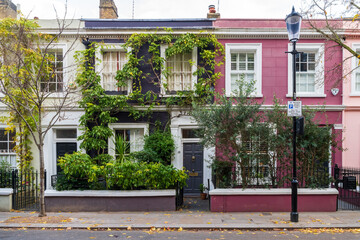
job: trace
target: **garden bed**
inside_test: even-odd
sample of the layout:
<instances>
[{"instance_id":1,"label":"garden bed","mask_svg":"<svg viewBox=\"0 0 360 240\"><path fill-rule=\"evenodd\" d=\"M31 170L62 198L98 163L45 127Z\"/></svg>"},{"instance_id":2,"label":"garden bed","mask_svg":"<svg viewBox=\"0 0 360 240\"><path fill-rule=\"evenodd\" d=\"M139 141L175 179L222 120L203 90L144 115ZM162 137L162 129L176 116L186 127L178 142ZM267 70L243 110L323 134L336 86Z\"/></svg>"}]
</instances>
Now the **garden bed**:
<instances>
[{"instance_id":1,"label":"garden bed","mask_svg":"<svg viewBox=\"0 0 360 240\"><path fill-rule=\"evenodd\" d=\"M285 189L214 189L209 192L211 199L211 211L214 212L287 212L291 211L291 189ZM336 212L338 190L334 189L310 189L300 188L298 191L298 212Z\"/></svg>"},{"instance_id":2,"label":"garden bed","mask_svg":"<svg viewBox=\"0 0 360 240\"><path fill-rule=\"evenodd\" d=\"M45 198L46 210L52 212L62 211L81 212L90 212L105 211L109 212L126 211L176 211L176 191L172 189L167 190L131 190L127 191L107 190L91 190L81 191L77 190L67 191L63 191L49 190L45 191Z\"/></svg>"}]
</instances>

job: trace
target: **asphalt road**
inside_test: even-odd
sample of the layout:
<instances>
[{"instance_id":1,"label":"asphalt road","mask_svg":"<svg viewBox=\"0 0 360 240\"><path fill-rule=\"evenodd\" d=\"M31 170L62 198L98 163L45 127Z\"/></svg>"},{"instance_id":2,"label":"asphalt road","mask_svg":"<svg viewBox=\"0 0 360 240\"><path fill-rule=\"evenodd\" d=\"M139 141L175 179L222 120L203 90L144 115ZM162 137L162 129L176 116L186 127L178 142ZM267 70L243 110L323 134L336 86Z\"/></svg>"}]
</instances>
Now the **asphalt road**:
<instances>
[{"instance_id":1,"label":"asphalt road","mask_svg":"<svg viewBox=\"0 0 360 240\"><path fill-rule=\"evenodd\" d=\"M313 230L293 231L241 231L237 230L219 231L220 230L212 231L177 231L156 231L137 230L125 231L108 231L70 230L48 230L0 229L0 240L53 240L59 239L74 240L90 239L103 240L103 239L110 240L139 240L178 240L182 239L187 240L219 240L223 239L230 240L237 240L241 239L248 240L259 239L263 240L274 239L284 239L288 240L297 239L321 240L344 239L360 239L360 232L355 233L350 230L330 230L327 232L317 232Z\"/></svg>"}]
</instances>

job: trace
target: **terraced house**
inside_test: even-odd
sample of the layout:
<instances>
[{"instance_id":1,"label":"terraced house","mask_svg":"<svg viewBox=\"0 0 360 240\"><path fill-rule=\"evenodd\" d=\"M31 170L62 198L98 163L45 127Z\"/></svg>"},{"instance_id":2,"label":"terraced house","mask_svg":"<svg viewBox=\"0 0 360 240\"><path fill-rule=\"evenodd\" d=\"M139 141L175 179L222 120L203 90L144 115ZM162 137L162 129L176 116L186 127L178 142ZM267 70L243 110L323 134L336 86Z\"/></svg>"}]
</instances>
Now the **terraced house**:
<instances>
[{"instance_id":1,"label":"terraced house","mask_svg":"<svg viewBox=\"0 0 360 240\"><path fill-rule=\"evenodd\" d=\"M63 207L78 197L92 198L95 191L76 193L66 192L62 194L54 190L85 189L137 190L161 188L155 183L150 187L143 185L150 177L144 177L129 187L121 178L123 169L131 169L131 178L135 179L141 170L127 166L112 164L114 160L124 165L128 159L150 162L155 158L160 162L179 170L186 168L187 179L177 172L168 177L179 174L180 178L163 188L175 188L176 181L185 180L184 195L197 195L200 191L200 184L211 196L211 211L285 211L290 208L291 144L291 132L288 128L285 111L287 102L292 99L292 58L288 53L291 49L284 20L236 19L224 19L211 7L207 18L197 19L119 19L114 1L100 1L100 19L66 20L57 41L49 45L47 49L54 71L51 77L41 84L42 91L49 93L44 110L43 127L51 125L44 139L44 160L46 172L47 204L49 209L58 211L62 207L72 212L77 209ZM314 194L306 190L299 191L299 196L304 199L299 211L336 211L336 191L330 181L336 163L340 168L346 161L342 151L343 127L349 120L343 119L344 114L354 114L343 107L348 96L343 97L341 64L345 55L342 49L311 29L305 22L297 46L299 53L296 58L297 96L302 102L304 112L312 112L307 115L304 137L299 137L299 143L312 142L313 146L301 145L299 152L300 186L323 188ZM220 146L216 143L202 145L203 134L207 134L203 122L197 122L192 114L194 103L198 108L211 110L221 106L218 101L223 96L238 99L239 80L246 83L253 83L254 88L249 97L253 103L259 105L258 112L253 116L262 116L258 123L268 123L266 131L251 132L253 121L245 122L238 137L234 137L234 146ZM18 168L20 159L12 148L19 143L14 136L18 128L11 132L6 131L7 124L3 122L0 131L1 157ZM163 205L165 210L172 210L174 205L168 205L161 194L176 198L175 191L155 195L148 193L144 211ZM141 204L131 197L122 203L112 199L106 204L117 207L111 209L93 205L95 210L113 210L136 209ZM58 21L38 19L39 31L51 35L59 34ZM234 151L236 145L240 146L242 156L250 156L243 167L245 157L240 157L230 164L215 166L213 161L229 162L229 156L237 157ZM35 169L39 169L39 154L35 145L31 142L33 160L30 165ZM316 139L324 139L313 129L314 125L328 132L327 141L314 146ZM157 146L149 150L149 136L161 132L163 138L155 138ZM239 193L243 188L257 192L245 198ZM59 158L78 151L65 165ZM65 96L68 100L59 113L56 106ZM170 148L170 153L163 158L155 153ZM275 146L278 136L289 138ZM280 113L271 122L268 113ZM112 192L96 197L109 199ZM91 203L84 203L82 209L91 209ZM265 205L257 201L259 197L265 199ZM1 106L5 116L8 110L5 106ZM73 170L65 167L73 163ZM70 178L59 178L66 173ZM117 177L107 179L112 174ZM281 199L271 198L280 195Z\"/></svg>"}]
</instances>

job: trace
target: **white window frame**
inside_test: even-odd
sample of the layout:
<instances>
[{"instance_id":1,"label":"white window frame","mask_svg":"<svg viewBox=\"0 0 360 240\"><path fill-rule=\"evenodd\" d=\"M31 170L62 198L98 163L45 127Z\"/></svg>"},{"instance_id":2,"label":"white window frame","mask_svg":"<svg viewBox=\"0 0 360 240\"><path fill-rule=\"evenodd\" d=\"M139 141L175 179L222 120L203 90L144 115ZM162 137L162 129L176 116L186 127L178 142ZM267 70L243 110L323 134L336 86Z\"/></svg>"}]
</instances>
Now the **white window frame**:
<instances>
[{"instance_id":1,"label":"white window frame","mask_svg":"<svg viewBox=\"0 0 360 240\"><path fill-rule=\"evenodd\" d=\"M325 79L324 78L324 66L325 62L324 58L325 52L324 43L296 43L296 50L300 52L310 52L315 53L315 92L299 92L297 88L296 93L296 97L326 97L326 94L324 92ZM293 97L293 58L292 54L288 54L288 92L286 97ZM288 45L288 50L289 52L293 50L293 46L291 42Z\"/></svg>"},{"instance_id":2,"label":"white window frame","mask_svg":"<svg viewBox=\"0 0 360 240\"><path fill-rule=\"evenodd\" d=\"M231 87L231 53L254 53L254 72L255 88L255 92L250 96L255 97L263 97L262 90L262 43L226 43L225 46L225 56L226 60L225 73L226 73L225 80L225 90L226 96L234 96Z\"/></svg>"},{"instance_id":3,"label":"white window frame","mask_svg":"<svg viewBox=\"0 0 360 240\"><path fill-rule=\"evenodd\" d=\"M95 57L99 60L99 63L96 63L95 67L95 71L99 73L101 80L101 85L104 89L104 86L102 72L104 68L103 60L103 53L105 52L109 52L113 51L115 52L122 51L126 53L126 54L130 52L131 50L131 48L124 49L124 43L117 43L115 44L109 44L101 45L95 53ZM132 81L130 80L128 80L127 93L127 95L132 92Z\"/></svg>"},{"instance_id":4,"label":"white window frame","mask_svg":"<svg viewBox=\"0 0 360 240\"><path fill-rule=\"evenodd\" d=\"M67 44L59 43L53 43L47 47L46 53L52 52L50 51L52 50L56 50L60 49L62 50L63 62L62 72L63 76L62 75L63 79L62 85L63 83L63 87L62 91L56 92L58 91L52 92L48 92L51 93L51 97L60 97L65 94L66 87L68 84L68 72L67 74L68 63L67 58L68 54L66 54L68 50L67 48ZM46 46L42 46L42 49L45 49Z\"/></svg>"},{"instance_id":5,"label":"white window frame","mask_svg":"<svg viewBox=\"0 0 360 240\"><path fill-rule=\"evenodd\" d=\"M195 89L195 85L197 82L197 76L193 74L196 72L198 63L197 50L199 49L196 47L194 47L192 51L192 60L194 64L193 63L191 67L192 75L192 86L191 90L193 90ZM167 68L166 67L166 56L165 52L168 47L169 46L164 44L160 46L160 57L164 59L165 59L164 68ZM167 83L167 80L164 74L161 73L161 92L163 95L167 95L166 91L168 90L164 88L164 83Z\"/></svg>"},{"instance_id":6,"label":"white window frame","mask_svg":"<svg viewBox=\"0 0 360 240\"><path fill-rule=\"evenodd\" d=\"M15 151L14 152L2 153L0 153L0 156L9 156L10 158L14 157L15 159L15 165L8 161L8 162L11 166L13 168L17 168L17 166L18 160L19 160L17 155ZM0 124L0 128L1 130L5 130L8 126L6 125ZM18 145L18 142L16 138L15 140L15 144ZM16 133L18 130L19 129L15 129ZM11 159L10 160L11 162Z\"/></svg>"},{"instance_id":7,"label":"white window frame","mask_svg":"<svg viewBox=\"0 0 360 240\"><path fill-rule=\"evenodd\" d=\"M356 73L360 73L360 68L359 59L354 56L351 59L351 71L352 69L351 76L351 87L350 96L360 96L360 90L358 91L356 91ZM353 43L352 45L352 49L357 52L358 51L360 51L360 43Z\"/></svg>"},{"instance_id":8,"label":"white window frame","mask_svg":"<svg viewBox=\"0 0 360 240\"><path fill-rule=\"evenodd\" d=\"M114 143L115 139L114 140L115 132L116 130L127 129L143 129L144 131L144 136L149 135L149 124L143 123L116 123L112 124L109 124L109 127L113 133L113 134L108 140L108 152L111 156L115 157L115 147Z\"/></svg>"}]
</instances>

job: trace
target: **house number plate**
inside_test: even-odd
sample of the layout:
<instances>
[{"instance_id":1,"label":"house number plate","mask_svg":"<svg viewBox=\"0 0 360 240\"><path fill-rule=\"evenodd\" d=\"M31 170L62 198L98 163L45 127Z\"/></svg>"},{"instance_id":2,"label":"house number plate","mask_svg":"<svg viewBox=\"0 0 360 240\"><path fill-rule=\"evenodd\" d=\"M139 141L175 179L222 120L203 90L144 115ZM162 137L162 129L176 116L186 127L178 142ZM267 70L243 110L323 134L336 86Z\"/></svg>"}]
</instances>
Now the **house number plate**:
<instances>
[{"instance_id":1,"label":"house number plate","mask_svg":"<svg viewBox=\"0 0 360 240\"><path fill-rule=\"evenodd\" d=\"M189 172L189 176L191 177L195 177L198 176L198 172Z\"/></svg>"}]
</instances>

